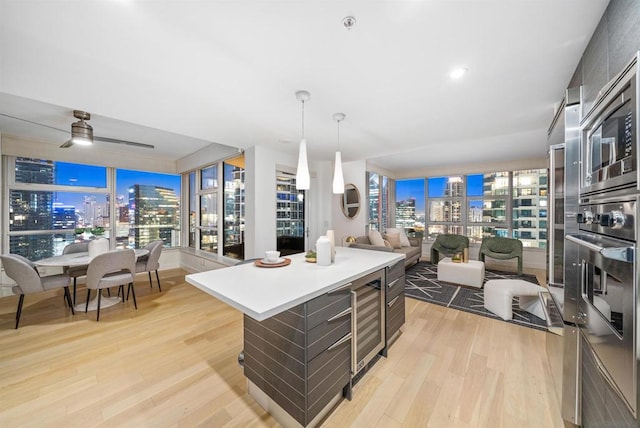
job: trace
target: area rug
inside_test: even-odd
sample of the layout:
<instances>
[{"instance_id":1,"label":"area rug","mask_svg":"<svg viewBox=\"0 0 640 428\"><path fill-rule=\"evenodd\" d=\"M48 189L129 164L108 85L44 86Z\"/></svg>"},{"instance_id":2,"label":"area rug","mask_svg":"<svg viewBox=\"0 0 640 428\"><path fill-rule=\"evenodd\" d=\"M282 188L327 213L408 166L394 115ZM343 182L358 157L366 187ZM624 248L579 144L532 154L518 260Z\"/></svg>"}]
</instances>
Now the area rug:
<instances>
[{"instance_id":1,"label":"area rug","mask_svg":"<svg viewBox=\"0 0 640 428\"><path fill-rule=\"evenodd\" d=\"M405 296L416 299L496 319L503 321L501 318L484 308L484 289L466 287L438 281L437 276L437 266L429 262L420 262L406 271L405 282ZM508 322L546 331L546 321L519 308L517 298L513 299L513 319ZM504 272L485 269L485 281L497 279L519 279L537 284L536 276L524 274L520 276L514 273Z\"/></svg>"}]
</instances>

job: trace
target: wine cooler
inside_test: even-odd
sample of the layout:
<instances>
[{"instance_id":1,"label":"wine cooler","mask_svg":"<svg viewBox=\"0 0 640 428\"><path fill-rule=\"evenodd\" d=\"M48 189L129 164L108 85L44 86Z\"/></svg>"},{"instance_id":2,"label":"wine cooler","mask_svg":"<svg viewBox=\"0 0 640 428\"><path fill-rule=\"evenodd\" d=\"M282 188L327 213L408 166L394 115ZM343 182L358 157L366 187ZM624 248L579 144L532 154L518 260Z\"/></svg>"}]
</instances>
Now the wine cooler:
<instances>
[{"instance_id":1,"label":"wine cooler","mask_svg":"<svg viewBox=\"0 0 640 428\"><path fill-rule=\"evenodd\" d=\"M352 350L352 371L353 377L364 368L384 347L385 320L384 301L384 287L385 275L384 270L380 270L364 277L354 282L351 287L353 315L352 320L352 332L355 339Z\"/></svg>"}]
</instances>

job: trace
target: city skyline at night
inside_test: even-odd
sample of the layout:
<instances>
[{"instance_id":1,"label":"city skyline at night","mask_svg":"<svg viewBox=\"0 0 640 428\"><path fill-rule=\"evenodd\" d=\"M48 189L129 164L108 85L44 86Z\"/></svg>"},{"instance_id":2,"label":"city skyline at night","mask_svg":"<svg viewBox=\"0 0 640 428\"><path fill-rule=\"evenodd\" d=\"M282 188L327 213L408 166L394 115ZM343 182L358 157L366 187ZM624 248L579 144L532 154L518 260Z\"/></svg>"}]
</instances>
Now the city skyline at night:
<instances>
[{"instance_id":1,"label":"city skyline at night","mask_svg":"<svg viewBox=\"0 0 640 428\"><path fill-rule=\"evenodd\" d=\"M54 183L59 185L93 187L105 189L107 185L106 168L104 167L60 162L55 162L55 178ZM179 199L181 187L181 180L179 175L153 173L142 171L117 169L116 174L116 197L121 196L128 198L129 188L135 185L150 185L169 188L173 189ZM69 192L54 192L54 202L79 207L83 206L85 196L97 196L103 193L88 194Z\"/></svg>"}]
</instances>

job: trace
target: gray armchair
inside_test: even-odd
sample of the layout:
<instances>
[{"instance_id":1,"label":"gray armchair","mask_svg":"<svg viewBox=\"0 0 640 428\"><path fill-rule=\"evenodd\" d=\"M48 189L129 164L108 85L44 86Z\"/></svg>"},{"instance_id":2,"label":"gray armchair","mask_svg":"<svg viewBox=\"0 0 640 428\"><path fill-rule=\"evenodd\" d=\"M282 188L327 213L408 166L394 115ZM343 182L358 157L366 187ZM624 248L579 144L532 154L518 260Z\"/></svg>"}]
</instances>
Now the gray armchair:
<instances>
[{"instance_id":1,"label":"gray armchair","mask_svg":"<svg viewBox=\"0 0 640 428\"><path fill-rule=\"evenodd\" d=\"M135 279L136 267L136 260L135 251L130 249L111 251L97 255L91 261L88 267L86 283L87 289L87 299L85 309L87 313L92 289L98 292L97 316L96 320L99 321L100 313L101 289L118 286L124 303L124 284L128 284L128 291L132 292L135 309L137 305L133 283Z\"/></svg>"},{"instance_id":2,"label":"gray armchair","mask_svg":"<svg viewBox=\"0 0 640 428\"><path fill-rule=\"evenodd\" d=\"M521 241L517 239L498 237L488 237L483 238L479 252L479 260L485 263L485 257L488 256L495 259L502 260L507 260L517 258L517 265L518 275L522 275L523 259L523 246Z\"/></svg>"},{"instance_id":3,"label":"gray armchair","mask_svg":"<svg viewBox=\"0 0 640 428\"><path fill-rule=\"evenodd\" d=\"M69 291L70 277L65 274L40 277L35 265L29 260L22 256L14 254L8 254L0 256L6 275L17 283L12 289L13 292L20 295L16 315L15 330L19 325L24 298L25 294L31 294L58 288L64 288L65 298L74 315L74 310Z\"/></svg>"},{"instance_id":4,"label":"gray armchair","mask_svg":"<svg viewBox=\"0 0 640 428\"><path fill-rule=\"evenodd\" d=\"M467 236L452 234L442 234L437 236L431 247L431 262L435 264L439 263L439 255L442 254L447 256L451 256L458 252L462 252L465 248L469 248L469 240Z\"/></svg>"},{"instance_id":5,"label":"gray armchair","mask_svg":"<svg viewBox=\"0 0 640 428\"><path fill-rule=\"evenodd\" d=\"M151 271L155 271L158 287L160 292L162 291L158 273L159 265L159 260L163 246L163 240L155 240L146 245L144 249L148 250L149 254L139 258L136 263L136 273L148 272L150 284L151 289L152 287L152 280Z\"/></svg>"}]
</instances>

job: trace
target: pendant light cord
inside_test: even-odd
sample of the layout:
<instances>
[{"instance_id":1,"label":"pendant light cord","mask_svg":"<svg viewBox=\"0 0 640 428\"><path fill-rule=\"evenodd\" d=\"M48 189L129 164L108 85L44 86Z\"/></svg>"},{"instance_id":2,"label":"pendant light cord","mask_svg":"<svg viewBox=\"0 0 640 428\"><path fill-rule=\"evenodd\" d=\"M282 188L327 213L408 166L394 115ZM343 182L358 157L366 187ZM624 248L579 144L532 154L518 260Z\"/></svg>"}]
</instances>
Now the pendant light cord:
<instances>
[{"instance_id":1,"label":"pendant light cord","mask_svg":"<svg viewBox=\"0 0 640 428\"><path fill-rule=\"evenodd\" d=\"M337 134L338 144L338 152L340 152L340 120L338 120Z\"/></svg>"},{"instance_id":2,"label":"pendant light cord","mask_svg":"<svg viewBox=\"0 0 640 428\"><path fill-rule=\"evenodd\" d=\"M304 105L305 101L303 100L301 100L302 106L302 139L306 138L305 137L304 120Z\"/></svg>"}]
</instances>

